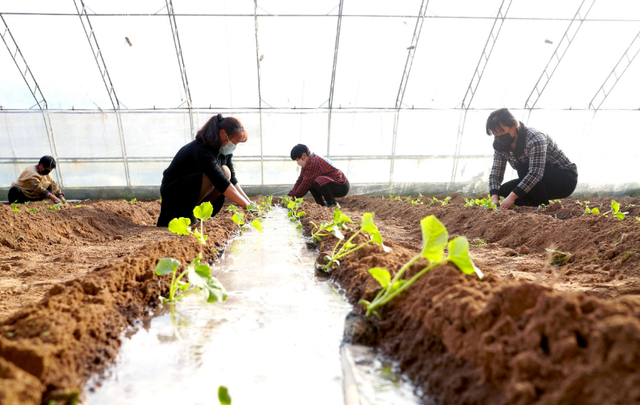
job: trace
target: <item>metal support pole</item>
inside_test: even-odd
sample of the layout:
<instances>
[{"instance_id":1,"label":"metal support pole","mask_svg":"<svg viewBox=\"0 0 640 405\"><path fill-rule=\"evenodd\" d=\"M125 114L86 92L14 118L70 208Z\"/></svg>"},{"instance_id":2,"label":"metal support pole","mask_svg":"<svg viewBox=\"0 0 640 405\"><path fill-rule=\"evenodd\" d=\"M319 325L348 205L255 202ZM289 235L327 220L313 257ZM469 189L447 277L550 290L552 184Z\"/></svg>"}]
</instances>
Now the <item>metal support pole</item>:
<instances>
[{"instance_id":1,"label":"metal support pole","mask_svg":"<svg viewBox=\"0 0 640 405\"><path fill-rule=\"evenodd\" d=\"M171 28L174 43L179 67L183 85L183 88L185 95L188 108L191 134L191 140L195 139L195 132L193 116L192 103L184 59L181 47L173 5L171 0L165 0Z\"/></svg>"},{"instance_id":2,"label":"metal support pole","mask_svg":"<svg viewBox=\"0 0 640 405\"><path fill-rule=\"evenodd\" d=\"M0 36L5 44L14 62L15 63L41 112L43 119L51 153L55 160L59 162L54 134L50 119L48 104L35 78L13 36L2 14L0 14L0 19L2 23ZM62 172L60 166L57 166L55 174L62 189L64 186Z\"/></svg>"},{"instance_id":3,"label":"metal support pole","mask_svg":"<svg viewBox=\"0 0 640 405\"><path fill-rule=\"evenodd\" d=\"M423 0L421 4L412 39L411 44L408 49L408 53L395 104L396 112L394 118L394 125L393 130L392 145L389 180L389 184L392 184L393 180L395 165L396 146L397 142L397 133L399 122L399 116L402 105L405 92L407 87L412 66L415 54L418 44L425 16L428 8L429 0Z\"/></svg>"},{"instance_id":4,"label":"metal support pole","mask_svg":"<svg viewBox=\"0 0 640 405\"><path fill-rule=\"evenodd\" d=\"M597 92L594 96L589 104L590 109L598 110L631 64L640 51L640 31L634 38L629 46L613 69Z\"/></svg>"},{"instance_id":5,"label":"metal support pole","mask_svg":"<svg viewBox=\"0 0 640 405\"><path fill-rule=\"evenodd\" d=\"M467 114L478 87L480 83L489 60L500 33L502 26L510 8L512 0L503 0L499 9L477 65L462 102L461 105L464 110L459 124L456 142L452 172L450 184L455 182L457 175L462 135L464 132Z\"/></svg>"},{"instance_id":6,"label":"metal support pole","mask_svg":"<svg viewBox=\"0 0 640 405\"><path fill-rule=\"evenodd\" d=\"M113 108L116 117L122 156L126 179L127 187L131 187L131 183L125 139L120 114L120 104L105 63L87 12L83 0L79 0L82 6L78 8L78 0L73 0L79 17L87 38L104 84Z\"/></svg>"},{"instance_id":7,"label":"metal support pole","mask_svg":"<svg viewBox=\"0 0 640 405\"><path fill-rule=\"evenodd\" d=\"M254 0L254 14L255 30L256 52L258 83L259 109L259 117L260 125L259 129L260 137L260 152L261 174L261 185L264 185L264 164L263 141L263 130L262 107L261 87L260 64L260 57L258 35L258 27L257 8L258 10L257 0Z\"/></svg>"},{"instance_id":8,"label":"metal support pole","mask_svg":"<svg viewBox=\"0 0 640 405\"><path fill-rule=\"evenodd\" d=\"M330 87L330 93L328 103L328 107L329 111L328 116L328 124L327 147L327 151L326 156L329 157L330 155L331 128L332 116L333 102L336 72L338 56L340 34L341 30L342 14L343 10L343 6L344 0L340 0L337 24L336 38L334 50L334 58L333 62L331 82Z\"/></svg>"},{"instance_id":9,"label":"metal support pole","mask_svg":"<svg viewBox=\"0 0 640 405\"><path fill-rule=\"evenodd\" d=\"M562 38L559 42L554 52L525 103L525 108L533 109L539 100L546 87L570 46L593 5L596 0L583 0L575 15L569 24Z\"/></svg>"}]
</instances>

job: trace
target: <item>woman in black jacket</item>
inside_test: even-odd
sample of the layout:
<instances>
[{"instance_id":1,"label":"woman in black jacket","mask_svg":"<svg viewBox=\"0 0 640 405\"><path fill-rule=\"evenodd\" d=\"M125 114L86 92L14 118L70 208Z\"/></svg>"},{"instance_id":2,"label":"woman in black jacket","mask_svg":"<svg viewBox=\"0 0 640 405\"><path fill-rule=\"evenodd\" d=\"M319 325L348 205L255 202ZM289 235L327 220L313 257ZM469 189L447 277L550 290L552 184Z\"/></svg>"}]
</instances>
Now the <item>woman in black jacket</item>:
<instances>
[{"instance_id":1,"label":"woman in black jacket","mask_svg":"<svg viewBox=\"0 0 640 405\"><path fill-rule=\"evenodd\" d=\"M164 171L160 191L162 198L161 212L156 226L166 227L172 219L180 217L191 218L192 224L196 222L193 212L194 207L206 201L211 202L214 209L212 216L216 215L222 208L226 195L233 203L246 208L251 202L236 180L232 160L233 152L238 143L247 142L248 136L240 121L232 117L224 117L220 113L210 119L197 133L195 140L182 147L175 156L168 168Z\"/></svg>"}]
</instances>

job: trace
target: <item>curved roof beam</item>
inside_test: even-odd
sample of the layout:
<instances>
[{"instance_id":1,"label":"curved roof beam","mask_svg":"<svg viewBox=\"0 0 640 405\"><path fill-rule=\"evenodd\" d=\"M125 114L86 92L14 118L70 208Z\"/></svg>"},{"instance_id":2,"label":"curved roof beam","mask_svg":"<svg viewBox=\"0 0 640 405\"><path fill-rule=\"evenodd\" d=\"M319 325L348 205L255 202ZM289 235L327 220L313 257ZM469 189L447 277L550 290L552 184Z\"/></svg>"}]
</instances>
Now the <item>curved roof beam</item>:
<instances>
[{"instance_id":1,"label":"curved roof beam","mask_svg":"<svg viewBox=\"0 0 640 405\"><path fill-rule=\"evenodd\" d=\"M546 87L570 46L573 40L577 34L581 26L596 0L583 0L575 15L569 24L563 36L541 75L535 85L525 103L525 108L532 110L539 100Z\"/></svg>"},{"instance_id":2,"label":"curved roof beam","mask_svg":"<svg viewBox=\"0 0 640 405\"><path fill-rule=\"evenodd\" d=\"M471 80L464 97L461 105L464 110L459 126L456 141L452 171L451 183L455 182L457 174L462 135L465 127L467 114L488 63L495 45L499 36L501 29L512 2L512 0L503 0L496 16L494 22Z\"/></svg>"},{"instance_id":3,"label":"curved roof beam","mask_svg":"<svg viewBox=\"0 0 640 405\"><path fill-rule=\"evenodd\" d=\"M184 91L189 114L190 127L192 140L195 139L195 132L193 116L192 103L184 59L181 47L173 5L171 0L165 0L174 43L175 46L177 59L180 71Z\"/></svg>"},{"instance_id":4,"label":"curved roof beam","mask_svg":"<svg viewBox=\"0 0 640 405\"><path fill-rule=\"evenodd\" d=\"M0 20L2 24L0 27L0 36L5 44L13 60L21 74L27 86L42 114L44 122L51 153L55 160L58 161L58 157L54 134L49 113L48 104L37 82L9 28L2 14L0 14ZM56 175L61 187L64 187L63 177L59 165L56 171Z\"/></svg>"},{"instance_id":5,"label":"curved roof beam","mask_svg":"<svg viewBox=\"0 0 640 405\"><path fill-rule=\"evenodd\" d=\"M394 119L390 168L389 181L390 185L393 181L393 179L395 164L395 159L397 140L397 133L399 121L399 114L402 107L405 92L407 87L412 66L415 54L417 48L426 14L428 8L429 0L422 0L412 39L411 44L408 48L408 53L395 104L396 113Z\"/></svg>"},{"instance_id":6,"label":"curved roof beam","mask_svg":"<svg viewBox=\"0 0 640 405\"><path fill-rule=\"evenodd\" d=\"M341 32L341 25L343 13L343 6L344 0L340 0L337 24L336 38L334 50L334 58L332 68L332 73L328 103L329 114L328 115L328 124L327 147L327 151L326 156L329 157L330 155L331 128L332 116L333 102L335 83L336 72L338 56L340 34Z\"/></svg>"},{"instance_id":7,"label":"curved roof beam","mask_svg":"<svg viewBox=\"0 0 640 405\"><path fill-rule=\"evenodd\" d=\"M254 14L255 32L256 50L256 54L258 86L259 108L259 122L260 150L261 174L261 185L264 185L264 163L263 140L263 126L262 107L261 86L260 63L261 61L260 56L258 36L258 18L257 11L258 9L257 0L254 0Z\"/></svg>"},{"instance_id":8,"label":"curved roof beam","mask_svg":"<svg viewBox=\"0 0 640 405\"><path fill-rule=\"evenodd\" d=\"M589 109L598 110L631 64L640 51L640 32L638 32L628 47L602 85L594 96L589 104Z\"/></svg>"},{"instance_id":9,"label":"curved roof beam","mask_svg":"<svg viewBox=\"0 0 640 405\"><path fill-rule=\"evenodd\" d=\"M82 25L88 40L95 60L116 116L118 130L122 156L124 167L127 187L131 187L131 181L125 140L120 113L120 104L105 63L94 31L92 27L86 7L83 0L79 0L82 7L78 7L78 0L73 0Z\"/></svg>"}]
</instances>

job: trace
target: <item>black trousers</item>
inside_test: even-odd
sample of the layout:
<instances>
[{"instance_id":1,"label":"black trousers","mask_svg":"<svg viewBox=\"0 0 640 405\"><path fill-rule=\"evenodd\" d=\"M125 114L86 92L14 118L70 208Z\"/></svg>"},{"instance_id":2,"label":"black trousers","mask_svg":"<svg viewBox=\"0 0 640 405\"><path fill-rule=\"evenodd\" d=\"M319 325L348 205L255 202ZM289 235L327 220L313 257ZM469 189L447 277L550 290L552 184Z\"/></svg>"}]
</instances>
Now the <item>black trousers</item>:
<instances>
[{"instance_id":1,"label":"black trousers","mask_svg":"<svg viewBox=\"0 0 640 405\"><path fill-rule=\"evenodd\" d=\"M310 190L310 191L316 203L322 206L329 205L335 205L336 203L335 197L343 197L347 195L349 191L350 187L348 179L344 184L340 185L335 183L328 183L322 186L321 186L315 181Z\"/></svg>"},{"instance_id":2,"label":"black trousers","mask_svg":"<svg viewBox=\"0 0 640 405\"><path fill-rule=\"evenodd\" d=\"M577 174L572 171L557 168L547 165L544 172L543 178L525 195L516 199L514 204L517 206L537 206L541 204L548 205L550 199L556 199L565 198L571 195L575 189L577 184ZM507 182L501 185L499 195L506 198L528 173L528 167L517 170L519 178Z\"/></svg>"},{"instance_id":3,"label":"black trousers","mask_svg":"<svg viewBox=\"0 0 640 405\"><path fill-rule=\"evenodd\" d=\"M15 186L11 187L8 193L8 199L9 203L20 203L20 204L31 201L41 201L45 199L45 197L39 198L30 198L25 195L19 187ZM50 185L47 190L51 192L53 186Z\"/></svg>"}]
</instances>

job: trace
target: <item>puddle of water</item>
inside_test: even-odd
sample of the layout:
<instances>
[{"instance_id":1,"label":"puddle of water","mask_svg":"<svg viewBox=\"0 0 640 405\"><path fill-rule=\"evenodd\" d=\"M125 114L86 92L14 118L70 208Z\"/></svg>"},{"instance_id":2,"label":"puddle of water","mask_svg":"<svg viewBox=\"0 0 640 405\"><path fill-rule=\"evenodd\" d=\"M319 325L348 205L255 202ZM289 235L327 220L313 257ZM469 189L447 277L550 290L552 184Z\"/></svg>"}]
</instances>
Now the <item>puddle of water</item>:
<instances>
[{"instance_id":1,"label":"puddle of water","mask_svg":"<svg viewBox=\"0 0 640 405\"><path fill-rule=\"evenodd\" d=\"M176 304L169 305L141 329L124 339L116 363L107 374L88 382L84 404L95 405L163 403L179 405L218 404L217 391L221 384L228 388L234 405L267 403L290 404L344 404L343 379L340 351L345 316L352 309L329 284L314 277L315 252L307 249L294 224L287 219L285 209L277 207L263 223L263 234L252 229L232 242L222 260L212 270L228 291L229 297L225 303L208 304L197 293ZM375 398L372 404L406 403L386 400L379 403Z\"/></svg>"}]
</instances>

